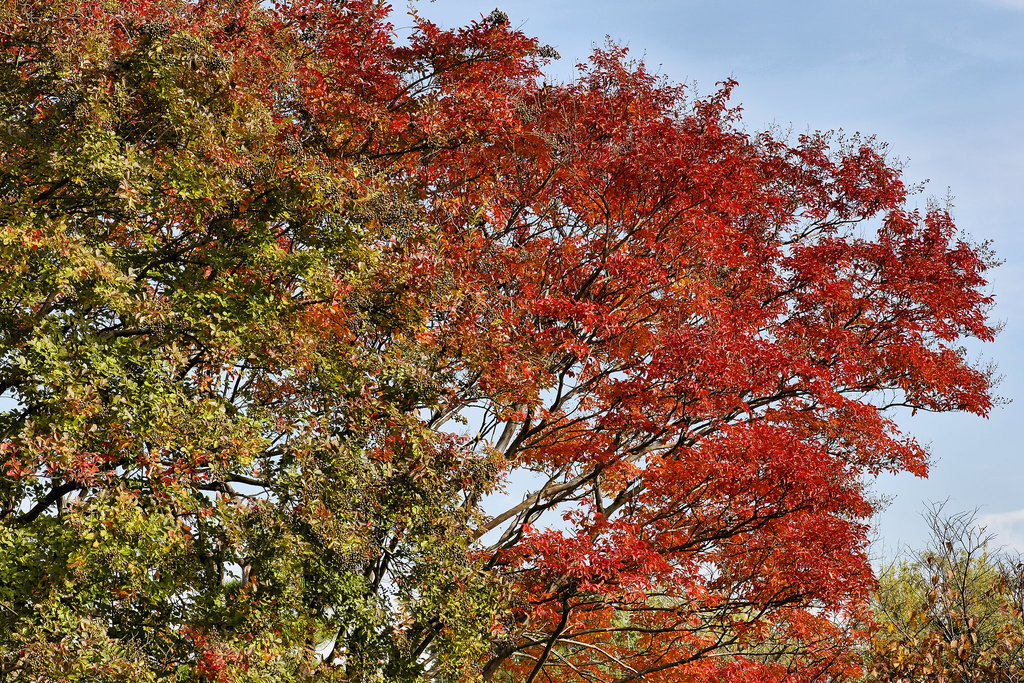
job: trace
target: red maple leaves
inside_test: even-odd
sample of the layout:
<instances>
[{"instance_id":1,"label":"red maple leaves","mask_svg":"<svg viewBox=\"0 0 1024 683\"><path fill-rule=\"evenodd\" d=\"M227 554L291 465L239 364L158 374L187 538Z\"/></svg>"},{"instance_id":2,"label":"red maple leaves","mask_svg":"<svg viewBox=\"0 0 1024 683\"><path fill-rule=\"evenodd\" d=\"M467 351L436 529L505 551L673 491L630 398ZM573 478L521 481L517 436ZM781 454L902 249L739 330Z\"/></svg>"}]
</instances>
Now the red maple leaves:
<instances>
[{"instance_id":1,"label":"red maple leaves","mask_svg":"<svg viewBox=\"0 0 1024 683\"><path fill-rule=\"evenodd\" d=\"M550 52L495 13L458 30L443 30L415 12L409 39L398 41L387 5L375 1L259 3L67 1L60 11L23 16L2 30L6 83L20 92L33 135L12 132L2 163L3 210L25 239L4 250L24 292L6 324L0 378L35 415L14 417L0 447L8 490L3 516L26 526L73 491L83 505L108 505L98 493L115 486L190 528L195 585L164 596L228 594L227 565L247 567L230 603L295 640L266 648L303 671L333 667L353 681L367 671L582 681L807 680L856 670L850 644L873 582L864 548L872 509L864 477L884 470L926 472L925 452L890 421L887 408L988 412L992 380L958 349L962 338L989 339L986 249L963 242L946 210L912 210L899 169L872 142L746 133L729 102L733 81L703 99L654 76L615 46L596 51L571 84L543 83L539 69ZM223 631L201 661L206 676L228 679L244 638L185 600L166 635ZM533 483L509 499L494 494L519 474ZM63 370L62 344L76 353L74 382ZM287 567L304 575L301 591L281 579ZM309 632L331 632L329 647L309 641Z\"/></svg>"}]
</instances>

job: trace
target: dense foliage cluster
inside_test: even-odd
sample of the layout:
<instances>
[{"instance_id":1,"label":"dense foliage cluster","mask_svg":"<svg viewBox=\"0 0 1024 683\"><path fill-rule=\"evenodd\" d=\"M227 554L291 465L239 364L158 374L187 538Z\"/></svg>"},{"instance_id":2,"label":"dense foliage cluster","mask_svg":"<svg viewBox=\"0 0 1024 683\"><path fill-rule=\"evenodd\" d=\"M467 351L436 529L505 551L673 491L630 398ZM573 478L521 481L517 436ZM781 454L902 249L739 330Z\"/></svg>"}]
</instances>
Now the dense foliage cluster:
<instances>
[{"instance_id":1,"label":"dense foliage cluster","mask_svg":"<svg viewBox=\"0 0 1024 683\"><path fill-rule=\"evenodd\" d=\"M826 681L859 671L850 649L874 583L864 548L871 504L864 477L886 470L925 473L926 453L887 418L887 408L987 412L991 380L958 349L963 338L989 339L986 251L962 240L946 210L911 210L899 170L869 141L745 133L727 100L733 83L702 99L656 78L614 46L596 51L571 84L546 84L539 70L554 51L519 32L497 11L460 29L444 30L414 12L411 33L399 40L385 4L372 0L0 0L0 590L0 678L30 681L632 681Z\"/></svg>"},{"instance_id":2,"label":"dense foliage cluster","mask_svg":"<svg viewBox=\"0 0 1024 683\"><path fill-rule=\"evenodd\" d=\"M992 539L970 513L944 514L941 507L932 508L926 515L932 529L930 546L899 559L882 571L873 604L876 624L866 657L867 669L866 681L882 683L1018 683L1024 680L1024 564L1019 556L1004 554L991 546Z\"/></svg>"}]
</instances>

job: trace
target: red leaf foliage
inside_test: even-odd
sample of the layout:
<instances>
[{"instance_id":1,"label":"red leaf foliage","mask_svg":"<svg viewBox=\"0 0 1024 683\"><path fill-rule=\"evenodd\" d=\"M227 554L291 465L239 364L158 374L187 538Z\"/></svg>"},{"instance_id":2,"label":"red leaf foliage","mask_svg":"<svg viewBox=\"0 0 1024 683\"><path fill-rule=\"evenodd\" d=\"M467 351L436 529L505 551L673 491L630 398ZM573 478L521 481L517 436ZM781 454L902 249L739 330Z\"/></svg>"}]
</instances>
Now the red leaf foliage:
<instances>
[{"instance_id":1,"label":"red leaf foliage","mask_svg":"<svg viewBox=\"0 0 1024 683\"><path fill-rule=\"evenodd\" d=\"M57 9L12 12L0 28L5 83L25 96L8 143L0 152L0 217L23 220L3 248L21 292L3 324L0 383L30 410L3 423L4 520L21 529L73 492L83 501L113 487L172 517L206 563L166 598L176 621L162 630L211 681L249 667L240 636L188 601L224 589L210 558L232 557L245 571L230 608L285 660L357 681L372 668L522 681L811 681L857 674L852 648L874 582L865 551L872 505L865 478L886 471L926 474L926 452L891 421L891 408L988 413L992 379L959 348L965 338L990 340L987 248L964 241L944 208L912 209L900 170L872 141L811 134L792 139L743 130L729 80L703 99L653 75L615 46L597 50L571 83L545 83L539 70L549 52L498 14L446 31L414 12L410 37L399 41L387 5L373 0L300 0L284 3L154 0L61 0ZM477 581L504 593L490 611L467 607ZM271 571L302 555L302 590ZM75 355L73 380L46 351L62 344ZM136 406L117 405L106 386L133 393ZM489 613L482 626L459 612ZM76 105L60 92L82 90ZM308 635L331 632L327 646Z\"/></svg>"}]
</instances>

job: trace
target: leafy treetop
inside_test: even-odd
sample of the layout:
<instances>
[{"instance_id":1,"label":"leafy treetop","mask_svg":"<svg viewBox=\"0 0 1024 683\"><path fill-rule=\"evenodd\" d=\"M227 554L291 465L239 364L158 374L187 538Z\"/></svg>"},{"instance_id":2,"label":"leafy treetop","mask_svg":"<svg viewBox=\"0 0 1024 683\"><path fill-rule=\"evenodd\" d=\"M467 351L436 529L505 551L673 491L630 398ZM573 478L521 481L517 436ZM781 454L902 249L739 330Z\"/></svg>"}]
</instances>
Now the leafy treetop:
<instances>
[{"instance_id":1,"label":"leafy treetop","mask_svg":"<svg viewBox=\"0 0 1024 683\"><path fill-rule=\"evenodd\" d=\"M850 651L874 581L865 553L870 504L863 475L926 470L925 452L887 417L887 409L989 411L991 382L958 348L963 338L989 339L986 249L961 240L947 210L910 210L900 172L871 141L745 133L728 102L732 81L704 99L656 78L614 46L596 51L572 84L545 83L539 69L554 51L518 32L499 11L459 29L445 31L414 11L409 39L398 41L387 4L374 1L61 0L0 3L0 390L8 397L0 421L0 665L12 680L263 681L337 680L798 681L857 674ZM501 491L524 479L531 483L521 499Z\"/></svg>"}]
</instances>

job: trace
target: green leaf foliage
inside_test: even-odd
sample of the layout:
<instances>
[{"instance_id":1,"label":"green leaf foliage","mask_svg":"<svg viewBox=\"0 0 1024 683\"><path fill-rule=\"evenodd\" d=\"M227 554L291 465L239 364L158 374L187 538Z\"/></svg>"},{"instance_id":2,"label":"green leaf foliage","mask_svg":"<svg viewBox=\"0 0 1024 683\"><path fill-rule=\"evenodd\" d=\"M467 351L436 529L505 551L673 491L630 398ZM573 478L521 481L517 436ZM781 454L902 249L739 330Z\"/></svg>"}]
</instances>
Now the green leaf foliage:
<instances>
[{"instance_id":1,"label":"green leaf foliage","mask_svg":"<svg viewBox=\"0 0 1024 683\"><path fill-rule=\"evenodd\" d=\"M892 563L881 572L873 609L876 622L866 661L869 681L899 681L905 683L964 683L987 682L1012 683L1024 679L1024 576L1020 558L994 550L992 540L971 513L945 514L941 505L930 508L926 515L931 528L930 545Z\"/></svg>"},{"instance_id":2,"label":"green leaf foliage","mask_svg":"<svg viewBox=\"0 0 1024 683\"><path fill-rule=\"evenodd\" d=\"M422 384L411 342L423 324L423 302L430 290L403 261L401 250L432 236L411 223L417 211L400 196L410 185L384 152L419 144L400 129L362 138L388 105L418 106L402 94L402 69L385 8L369 2L322 8L318 21L348 25L353 41L341 47L315 46L310 7L300 3L274 8L251 2L61 2L0 4L0 392L0 670L6 681L200 681L413 680L426 657L414 635L443 620L444 671L458 671L477 655L499 595L470 555L462 529L466 519L450 481L433 469L417 475L414 466L451 450L442 437L426 432L402 402L414 393L429 404L431 387ZM364 97L320 128L311 124L307 111L331 74L360 82ZM375 49L382 63L352 64Z\"/></svg>"}]
</instances>

